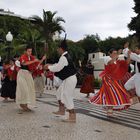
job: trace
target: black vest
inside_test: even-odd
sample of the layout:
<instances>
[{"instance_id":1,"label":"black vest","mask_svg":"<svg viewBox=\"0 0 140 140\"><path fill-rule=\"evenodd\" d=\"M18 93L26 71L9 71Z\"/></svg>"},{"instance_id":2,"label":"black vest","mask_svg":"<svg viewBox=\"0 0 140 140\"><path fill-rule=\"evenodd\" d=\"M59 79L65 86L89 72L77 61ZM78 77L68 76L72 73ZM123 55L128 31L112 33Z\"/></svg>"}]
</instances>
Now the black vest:
<instances>
[{"instance_id":1,"label":"black vest","mask_svg":"<svg viewBox=\"0 0 140 140\"><path fill-rule=\"evenodd\" d=\"M22 65L21 63L21 69L28 70L29 70L28 66L26 65Z\"/></svg>"},{"instance_id":2,"label":"black vest","mask_svg":"<svg viewBox=\"0 0 140 140\"><path fill-rule=\"evenodd\" d=\"M84 72L87 74L92 75L93 75L94 67L91 65L86 65Z\"/></svg>"},{"instance_id":3,"label":"black vest","mask_svg":"<svg viewBox=\"0 0 140 140\"><path fill-rule=\"evenodd\" d=\"M65 54L64 56L65 56L68 62L68 66L65 66L61 71L57 72L55 72L55 76L61 78L59 79L64 80L69 77L75 74L76 74L76 69L73 63L72 59L69 54Z\"/></svg>"},{"instance_id":4,"label":"black vest","mask_svg":"<svg viewBox=\"0 0 140 140\"><path fill-rule=\"evenodd\" d=\"M137 65L139 73L140 73L140 63L138 62L137 61Z\"/></svg>"}]
</instances>

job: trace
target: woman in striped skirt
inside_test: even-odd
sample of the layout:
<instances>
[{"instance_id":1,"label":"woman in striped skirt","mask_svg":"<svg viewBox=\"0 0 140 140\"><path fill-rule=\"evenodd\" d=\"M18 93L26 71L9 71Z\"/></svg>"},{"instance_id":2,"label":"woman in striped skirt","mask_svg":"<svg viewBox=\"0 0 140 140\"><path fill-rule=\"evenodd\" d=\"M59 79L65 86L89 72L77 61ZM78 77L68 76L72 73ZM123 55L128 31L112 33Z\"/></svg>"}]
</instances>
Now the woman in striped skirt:
<instances>
[{"instance_id":1,"label":"woman in striped skirt","mask_svg":"<svg viewBox=\"0 0 140 140\"><path fill-rule=\"evenodd\" d=\"M130 97L129 93L125 90L124 86L120 82L121 79L124 79L121 77L125 77L125 76L128 71L128 64L130 59L128 57L128 60L118 60L118 55L116 50L115 49L111 49L110 52L110 56L107 56L105 60L105 69L100 75L102 78L102 85L100 89L90 100L91 103L96 105L100 105L107 109L107 114L108 116L112 116L113 114L113 110L120 110L125 109L130 106Z\"/></svg>"}]
</instances>

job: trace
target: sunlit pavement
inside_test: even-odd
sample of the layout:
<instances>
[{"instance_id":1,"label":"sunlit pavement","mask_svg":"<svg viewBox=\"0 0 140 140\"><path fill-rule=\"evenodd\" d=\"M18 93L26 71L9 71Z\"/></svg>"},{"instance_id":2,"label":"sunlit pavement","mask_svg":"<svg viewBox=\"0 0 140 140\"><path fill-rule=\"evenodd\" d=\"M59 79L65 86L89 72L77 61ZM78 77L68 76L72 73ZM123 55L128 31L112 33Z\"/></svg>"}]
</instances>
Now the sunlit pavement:
<instances>
[{"instance_id":1,"label":"sunlit pavement","mask_svg":"<svg viewBox=\"0 0 140 140\"><path fill-rule=\"evenodd\" d=\"M75 106L77 114L77 123L66 123L62 121L68 114L62 117L58 117L52 114L52 112L57 110L58 106L57 101L55 95L55 90L49 90L45 91L45 92L41 98L37 98L37 103L35 107L31 107L33 111L31 112L22 112L16 104L12 100L6 103L2 102L2 97L0 100L0 140L140 140L140 104L133 105L132 107L127 110L115 113L113 117L109 118L106 116L106 112L101 108L95 106L88 103L88 99L84 97L87 95L79 93L78 87L75 91Z\"/></svg>"}]
</instances>

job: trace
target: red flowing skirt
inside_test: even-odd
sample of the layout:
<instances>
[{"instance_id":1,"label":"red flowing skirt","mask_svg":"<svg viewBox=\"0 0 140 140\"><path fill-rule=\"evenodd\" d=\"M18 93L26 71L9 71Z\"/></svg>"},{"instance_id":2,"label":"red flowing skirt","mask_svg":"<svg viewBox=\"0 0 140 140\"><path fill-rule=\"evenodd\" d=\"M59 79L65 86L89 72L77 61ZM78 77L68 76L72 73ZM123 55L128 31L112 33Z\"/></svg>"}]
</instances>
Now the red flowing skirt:
<instances>
[{"instance_id":1,"label":"red flowing skirt","mask_svg":"<svg viewBox=\"0 0 140 140\"><path fill-rule=\"evenodd\" d=\"M86 75L83 81L82 88L81 86L80 92L83 93L87 94L88 93L94 93L94 76L92 75Z\"/></svg>"},{"instance_id":2,"label":"red flowing skirt","mask_svg":"<svg viewBox=\"0 0 140 140\"><path fill-rule=\"evenodd\" d=\"M125 76L129 78L128 74L127 76L127 70L128 66L126 62L122 60L120 61L118 61L117 64L113 64L106 66L104 71L100 74L102 77L102 85L99 91L94 96L90 98L90 101L92 104L104 106L104 107L108 106L112 106L114 110L118 110L125 109L130 106L130 97L129 93L125 90L124 85L125 81L126 82L125 78L126 80ZM122 83L119 82L121 81Z\"/></svg>"}]
</instances>

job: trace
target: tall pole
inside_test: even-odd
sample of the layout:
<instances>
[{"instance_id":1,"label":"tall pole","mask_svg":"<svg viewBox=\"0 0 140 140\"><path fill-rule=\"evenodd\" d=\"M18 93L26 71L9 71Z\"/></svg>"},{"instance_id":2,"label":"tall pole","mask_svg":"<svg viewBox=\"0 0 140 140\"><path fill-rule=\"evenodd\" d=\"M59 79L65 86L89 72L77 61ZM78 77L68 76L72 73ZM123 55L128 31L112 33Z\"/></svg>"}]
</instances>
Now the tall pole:
<instances>
[{"instance_id":1,"label":"tall pole","mask_svg":"<svg viewBox=\"0 0 140 140\"><path fill-rule=\"evenodd\" d=\"M8 43L8 49L7 47L8 54L7 59L10 60L10 54L11 44L10 46L11 42Z\"/></svg>"},{"instance_id":2,"label":"tall pole","mask_svg":"<svg viewBox=\"0 0 140 140\"><path fill-rule=\"evenodd\" d=\"M7 58L9 61L10 57L10 52L12 48L11 45L13 38L13 36L10 31L9 31L7 35L6 34L6 39L8 43L7 52Z\"/></svg>"},{"instance_id":3,"label":"tall pole","mask_svg":"<svg viewBox=\"0 0 140 140\"><path fill-rule=\"evenodd\" d=\"M49 43L45 42L44 47L45 53L47 53L48 49L48 44ZM47 63L47 59L45 59L45 65Z\"/></svg>"}]
</instances>

